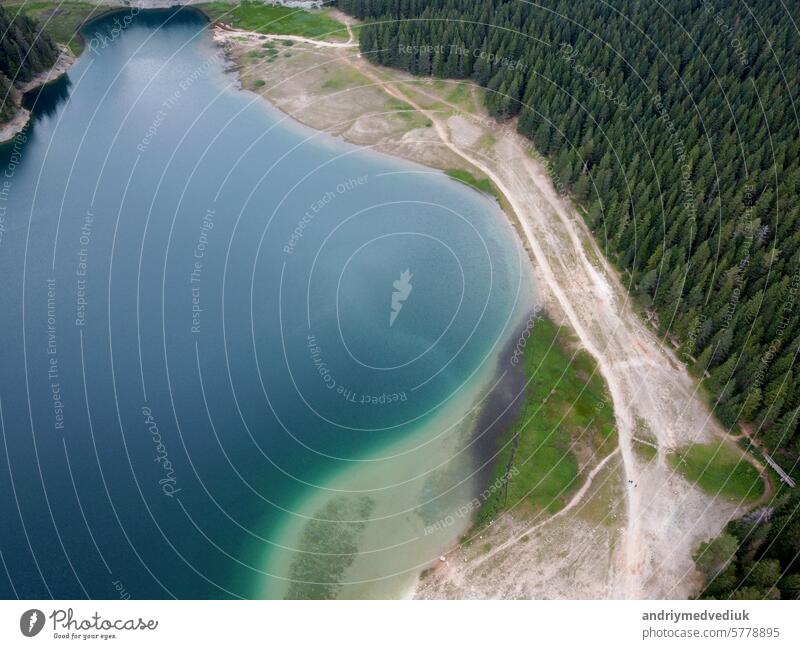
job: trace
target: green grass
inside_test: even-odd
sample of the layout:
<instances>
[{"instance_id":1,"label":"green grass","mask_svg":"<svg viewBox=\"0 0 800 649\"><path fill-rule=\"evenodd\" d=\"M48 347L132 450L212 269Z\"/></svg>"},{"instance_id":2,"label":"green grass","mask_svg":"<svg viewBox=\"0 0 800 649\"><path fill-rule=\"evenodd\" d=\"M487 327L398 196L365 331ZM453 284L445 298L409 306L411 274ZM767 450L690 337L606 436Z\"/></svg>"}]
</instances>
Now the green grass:
<instances>
[{"instance_id":1,"label":"green grass","mask_svg":"<svg viewBox=\"0 0 800 649\"><path fill-rule=\"evenodd\" d=\"M390 96L385 105L387 112L392 112L404 121L408 130L429 127L433 124L421 113L412 106L406 102Z\"/></svg>"},{"instance_id":2,"label":"green grass","mask_svg":"<svg viewBox=\"0 0 800 649\"><path fill-rule=\"evenodd\" d=\"M110 8L79 2L33 2L25 3L4 1L0 3L5 8L13 12L20 10L25 14L39 22L54 41L67 46L77 56L83 49L84 43L78 32L83 23L92 17L96 17L108 12Z\"/></svg>"},{"instance_id":3,"label":"green grass","mask_svg":"<svg viewBox=\"0 0 800 649\"><path fill-rule=\"evenodd\" d=\"M658 454L657 440L652 434L645 420L637 416L634 425L634 435L632 441L632 448L639 458L648 463L654 460Z\"/></svg>"},{"instance_id":4,"label":"green grass","mask_svg":"<svg viewBox=\"0 0 800 649\"><path fill-rule=\"evenodd\" d=\"M658 449L653 445L637 439L632 439L632 446L634 451L640 458L646 462L649 462L655 459L658 454Z\"/></svg>"},{"instance_id":5,"label":"green grass","mask_svg":"<svg viewBox=\"0 0 800 649\"><path fill-rule=\"evenodd\" d=\"M417 111L411 105L404 101L397 99L391 96L386 102L387 110L393 111L397 111L409 116Z\"/></svg>"},{"instance_id":6,"label":"green grass","mask_svg":"<svg viewBox=\"0 0 800 649\"><path fill-rule=\"evenodd\" d=\"M219 20L238 28L266 33L292 34L309 38L346 41L348 37L345 25L329 16L328 10L308 11L279 6L250 2L234 5L218 2L195 5L213 20ZM44 25L46 32L57 42L68 46L75 55L79 55L85 45L77 30L88 20L113 10L126 11L125 7L96 6L85 2L20 2L16 0L0 0L0 5L14 12L19 10Z\"/></svg>"},{"instance_id":7,"label":"green grass","mask_svg":"<svg viewBox=\"0 0 800 649\"><path fill-rule=\"evenodd\" d=\"M721 441L709 444L695 444L670 455L669 459L672 466L688 479L708 492L737 502L758 500L764 493L765 485L757 471L744 457L742 452L733 444Z\"/></svg>"},{"instance_id":8,"label":"green grass","mask_svg":"<svg viewBox=\"0 0 800 649\"><path fill-rule=\"evenodd\" d=\"M274 5L267 5L256 2L244 2L238 5L234 5L218 2L193 5L208 15L211 20L223 22L236 28L268 34L289 34L309 38L346 41L348 37L345 25L330 17L327 11L309 11Z\"/></svg>"},{"instance_id":9,"label":"green grass","mask_svg":"<svg viewBox=\"0 0 800 649\"><path fill-rule=\"evenodd\" d=\"M346 88L352 88L370 85L370 80L359 72L347 66L333 66L327 67L322 70L328 75L322 87L327 90L336 91L342 90Z\"/></svg>"},{"instance_id":10,"label":"green grass","mask_svg":"<svg viewBox=\"0 0 800 649\"><path fill-rule=\"evenodd\" d=\"M478 525L482 525L493 519L507 507L517 506L521 501L537 511L554 513L561 509L583 482L576 451L590 452L595 463L615 449L617 441L613 411L604 381L596 370L595 361L585 352L572 353L567 335L548 320L541 318L536 321L523 353L524 371L530 380L517 422L498 440L500 451L496 461L493 483L499 478L501 484L509 466L508 490L500 489L491 494L478 513Z\"/></svg>"},{"instance_id":11,"label":"green grass","mask_svg":"<svg viewBox=\"0 0 800 649\"><path fill-rule=\"evenodd\" d=\"M486 133L482 135L479 141L479 147L485 149L489 149L493 147L497 142L497 138L491 133Z\"/></svg>"},{"instance_id":12,"label":"green grass","mask_svg":"<svg viewBox=\"0 0 800 649\"><path fill-rule=\"evenodd\" d=\"M487 178L483 178L479 179L469 172L465 170L457 169L449 169L445 171L448 176L479 191L490 195L499 199L500 195L493 183Z\"/></svg>"},{"instance_id":13,"label":"green grass","mask_svg":"<svg viewBox=\"0 0 800 649\"><path fill-rule=\"evenodd\" d=\"M468 103L471 99L469 86L465 84L458 84L448 93L446 98L449 103L458 104Z\"/></svg>"}]
</instances>

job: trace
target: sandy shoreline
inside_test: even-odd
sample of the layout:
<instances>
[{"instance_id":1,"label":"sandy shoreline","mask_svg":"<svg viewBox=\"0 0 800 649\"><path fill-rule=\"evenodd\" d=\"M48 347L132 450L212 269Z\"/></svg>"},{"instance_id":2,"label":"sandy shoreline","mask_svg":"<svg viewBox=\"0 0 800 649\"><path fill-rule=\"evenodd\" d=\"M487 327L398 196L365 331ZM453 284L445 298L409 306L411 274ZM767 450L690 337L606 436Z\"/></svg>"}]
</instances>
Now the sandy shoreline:
<instances>
[{"instance_id":1,"label":"sandy shoreline","mask_svg":"<svg viewBox=\"0 0 800 649\"><path fill-rule=\"evenodd\" d=\"M9 121L0 126L0 145L10 142L16 138L25 128L29 122L31 117L31 112L21 106L18 106L14 115Z\"/></svg>"},{"instance_id":2,"label":"sandy shoreline","mask_svg":"<svg viewBox=\"0 0 800 649\"><path fill-rule=\"evenodd\" d=\"M617 272L611 267L574 206L555 190L543 163L512 125L499 125L489 118L480 101L481 89L463 82L424 79L370 65L351 45L266 36L211 27L212 37L236 63L242 84L297 121L345 140L438 169L461 168L492 181L504 198L500 201L533 264L537 293L550 318L574 331L582 347L592 355L612 394L620 448L590 470L586 484L568 510L550 518L516 507L484 533L483 544L452 548L445 561L418 582L412 595L423 598L687 598L702 585L691 556L700 542L714 536L745 507L709 495L676 474L667 461L668 454L689 444L727 438L699 395L697 383L635 309ZM645 461L634 451L634 436L646 437L657 449L655 461ZM263 44L268 42L279 53L268 56ZM337 18L350 25L352 19L337 12Z\"/></svg>"},{"instance_id":3,"label":"sandy shoreline","mask_svg":"<svg viewBox=\"0 0 800 649\"><path fill-rule=\"evenodd\" d=\"M325 480L326 490L315 490L294 508L295 515L279 533L264 562L263 573L273 576L255 596L265 598L304 597L303 586L293 589L289 576L302 554L326 553L328 549L317 545L321 536L334 533L339 537L350 534L359 545L359 553L339 569L335 596L346 599L411 599L416 592L419 574L442 562L441 557L472 527L471 517L462 510L486 485L485 466L490 466L491 438L501 433L507 419L501 416L505 410L513 417L514 409L508 405L520 382L506 366L516 339L512 338L505 345L497 348L463 390L407 436L384 447L370 450L357 470L345 468ZM324 531L316 521L329 520L331 513L355 511L354 503L366 497L369 501L367 521L359 530L352 525ZM517 335L524 326L526 307L515 309L509 328ZM330 555L325 564L329 566L338 558Z\"/></svg>"},{"instance_id":4,"label":"sandy shoreline","mask_svg":"<svg viewBox=\"0 0 800 649\"><path fill-rule=\"evenodd\" d=\"M620 443L618 452L600 467L573 510L532 524L529 512L513 511L489 531L488 553L475 548L454 548L447 564L420 581L415 597L641 598L687 598L702 585L691 556L699 543L718 534L727 522L746 508L705 493L671 469L667 454L690 444L727 438L698 393L697 383L634 309L626 289L572 205L554 189L543 163L511 125L499 125L488 117L479 100L480 91L470 84L417 78L372 66L354 51L296 44L266 62L252 56L264 43L260 37L213 30L213 36L238 64L243 87L253 89L294 119L347 140L440 169L461 168L490 179L504 196L504 206L534 264L538 292L550 317L576 333L582 347L594 357L612 395ZM659 449L655 461L645 462L634 450L635 433Z\"/></svg>"}]
</instances>

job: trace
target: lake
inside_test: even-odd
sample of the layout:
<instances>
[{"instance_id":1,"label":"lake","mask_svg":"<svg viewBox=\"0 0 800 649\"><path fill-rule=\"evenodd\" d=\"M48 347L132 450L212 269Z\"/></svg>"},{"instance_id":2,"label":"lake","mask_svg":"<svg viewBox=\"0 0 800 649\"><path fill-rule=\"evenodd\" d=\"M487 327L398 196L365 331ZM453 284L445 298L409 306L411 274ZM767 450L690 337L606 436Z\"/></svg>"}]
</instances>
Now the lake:
<instances>
[{"instance_id":1,"label":"lake","mask_svg":"<svg viewBox=\"0 0 800 649\"><path fill-rule=\"evenodd\" d=\"M84 28L92 44L65 77L35 97L33 122L22 137L0 149L0 246L2 354L0 365L0 519L0 596L25 598L396 597L406 594L415 579L469 524L469 504L484 484L492 431L477 425L488 406L502 414L508 403L491 399L505 347L533 305L529 264L497 202L440 173L350 145L296 123L240 87L199 12L142 11L119 33L108 16Z\"/></svg>"}]
</instances>

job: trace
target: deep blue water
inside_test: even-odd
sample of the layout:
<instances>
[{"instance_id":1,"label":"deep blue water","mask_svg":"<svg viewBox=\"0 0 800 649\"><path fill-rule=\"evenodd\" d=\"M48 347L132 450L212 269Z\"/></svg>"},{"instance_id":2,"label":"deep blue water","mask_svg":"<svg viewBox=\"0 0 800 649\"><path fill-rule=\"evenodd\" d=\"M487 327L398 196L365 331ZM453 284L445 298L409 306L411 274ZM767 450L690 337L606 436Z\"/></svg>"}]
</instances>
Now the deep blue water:
<instances>
[{"instance_id":1,"label":"deep blue water","mask_svg":"<svg viewBox=\"0 0 800 649\"><path fill-rule=\"evenodd\" d=\"M509 335L527 288L527 274L512 233L494 202L438 173L348 145L295 124L251 94L239 90L197 12L142 12L119 37L94 51L87 50L65 78L41 92L27 136L0 150L0 229L0 397L3 441L0 445L0 597L116 598L120 588L135 598L254 596L265 577L254 569L297 503L351 461L415 432L455 398ZM395 281L404 300L390 325ZM92 33L110 29L108 20L92 25Z\"/></svg>"}]
</instances>

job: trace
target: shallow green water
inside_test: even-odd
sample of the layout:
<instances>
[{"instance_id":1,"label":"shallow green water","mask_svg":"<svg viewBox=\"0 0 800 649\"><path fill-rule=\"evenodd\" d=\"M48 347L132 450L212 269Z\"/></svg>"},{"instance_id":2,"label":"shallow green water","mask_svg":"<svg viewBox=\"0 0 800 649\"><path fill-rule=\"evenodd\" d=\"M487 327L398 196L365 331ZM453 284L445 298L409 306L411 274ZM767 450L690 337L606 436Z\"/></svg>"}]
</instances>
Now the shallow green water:
<instances>
[{"instance_id":1,"label":"shallow green water","mask_svg":"<svg viewBox=\"0 0 800 649\"><path fill-rule=\"evenodd\" d=\"M0 320L6 337L0 375L3 434L0 500L1 596L117 597L121 587L134 597L397 596L467 522L463 515L436 534L424 531L469 500L479 481L480 443L474 443L474 406L494 378L499 351L531 304L527 263L495 202L436 172L343 144L326 135L303 128L239 88L197 13L141 12L121 34L87 50L66 79L41 93L27 137L0 152L8 184L3 200L0 270L4 279ZM91 25L91 34L111 31L110 19Z\"/></svg>"}]
</instances>

